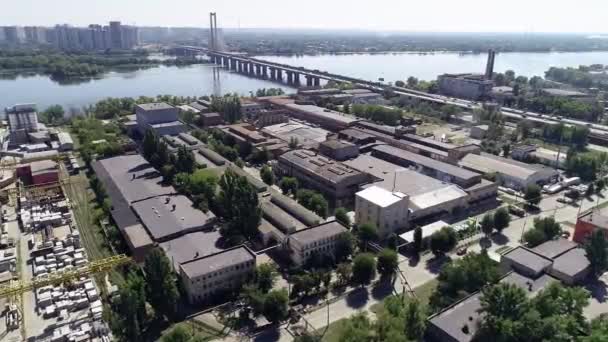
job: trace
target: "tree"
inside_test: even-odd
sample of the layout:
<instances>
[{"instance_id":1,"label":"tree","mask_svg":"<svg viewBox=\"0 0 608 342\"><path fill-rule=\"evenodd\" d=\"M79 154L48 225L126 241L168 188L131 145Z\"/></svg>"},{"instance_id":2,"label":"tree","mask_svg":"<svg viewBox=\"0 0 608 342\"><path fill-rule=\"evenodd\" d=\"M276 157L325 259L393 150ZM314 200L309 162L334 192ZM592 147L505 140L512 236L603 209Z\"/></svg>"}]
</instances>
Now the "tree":
<instances>
[{"instance_id":1,"label":"tree","mask_svg":"<svg viewBox=\"0 0 608 342\"><path fill-rule=\"evenodd\" d=\"M295 337L293 341L296 342L321 342L321 337L317 336L307 332L305 332L301 335L299 335Z\"/></svg>"},{"instance_id":2,"label":"tree","mask_svg":"<svg viewBox=\"0 0 608 342\"><path fill-rule=\"evenodd\" d=\"M426 315L423 305L416 299L412 298L408 300L406 305L404 314L405 326L405 332L408 339L412 341L420 341L423 339L426 329Z\"/></svg>"},{"instance_id":3,"label":"tree","mask_svg":"<svg viewBox=\"0 0 608 342\"><path fill-rule=\"evenodd\" d=\"M587 197L591 197L595 192L595 188L593 183L589 184L587 189L585 193L586 198Z\"/></svg>"},{"instance_id":4,"label":"tree","mask_svg":"<svg viewBox=\"0 0 608 342\"><path fill-rule=\"evenodd\" d=\"M420 253L422 250L422 242L423 244L422 237L422 230L420 226L418 226L414 229L413 240L413 247L416 254Z\"/></svg>"},{"instance_id":5,"label":"tree","mask_svg":"<svg viewBox=\"0 0 608 342\"><path fill-rule=\"evenodd\" d=\"M349 282L351 278L352 274L352 265L349 263L345 262L338 264L336 270L337 275L338 279L339 284L345 284Z\"/></svg>"},{"instance_id":6,"label":"tree","mask_svg":"<svg viewBox=\"0 0 608 342\"><path fill-rule=\"evenodd\" d=\"M511 146L508 144L503 144L502 146L503 156L506 158L508 158L510 154L510 152Z\"/></svg>"},{"instance_id":7,"label":"tree","mask_svg":"<svg viewBox=\"0 0 608 342\"><path fill-rule=\"evenodd\" d=\"M537 229L541 231L545 234L547 240L551 240L558 236L562 233L561 225L555 221L556 220L552 217L537 218L534 219L534 229Z\"/></svg>"},{"instance_id":8,"label":"tree","mask_svg":"<svg viewBox=\"0 0 608 342\"><path fill-rule=\"evenodd\" d=\"M306 274L294 276L292 280L293 285L292 290L292 294L297 296L303 292L306 296L311 292L315 285L315 281L310 274L306 273Z\"/></svg>"},{"instance_id":9,"label":"tree","mask_svg":"<svg viewBox=\"0 0 608 342\"><path fill-rule=\"evenodd\" d=\"M397 253L393 250L388 248L384 248L378 255L377 260L377 267L378 273L383 276L388 277L394 275L398 266L398 257Z\"/></svg>"},{"instance_id":10,"label":"tree","mask_svg":"<svg viewBox=\"0 0 608 342\"><path fill-rule=\"evenodd\" d=\"M339 234L336 240L334 252L335 260L338 262L342 262L346 260L351 256L354 251L355 239L350 231Z\"/></svg>"},{"instance_id":11,"label":"tree","mask_svg":"<svg viewBox=\"0 0 608 342\"><path fill-rule=\"evenodd\" d=\"M188 150L185 146L179 146L177 153L177 159L175 164L175 168L178 173L182 172L185 173L193 173L195 168L195 160L192 152Z\"/></svg>"},{"instance_id":12,"label":"tree","mask_svg":"<svg viewBox=\"0 0 608 342\"><path fill-rule=\"evenodd\" d=\"M494 228L494 218L491 213L486 213L483 217L480 223L481 229L483 233L487 236L490 236Z\"/></svg>"},{"instance_id":13,"label":"tree","mask_svg":"<svg viewBox=\"0 0 608 342\"><path fill-rule=\"evenodd\" d=\"M407 78L407 84L409 88L415 88L418 84L418 79L412 76L411 76Z\"/></svg>"},{"instance_id":14,"label":"tree","mask_svg":"<svg viewBox=\"0 0 608 342\"><path fill-rule=\"evenodd\" d=\"M547 240L545 233L541 230L533 228L525 232L523 236L523 240L527 243L529 247L535 247L541 244Z\"/></svg>"},{"instance_id":15,"label":"tree","mask_svg":"<svg viewBox=\"0 0 608 342\"><path fill-rule=\"evenodd\" d=\"M363 245L364 245L366 249L367 247L368 242L375 240L378 236L377 228L372 224L370 223L367 223L360 225L357 229L356 233L358 238Z\"/></svg>"},{"instance_id":16,"label":"tree","mask_svg":"<svg viewBox=\"0 0 608 342\"><path fill-rule=\"evenodd\" d=\"M453 249L456 245L458 240L457 235L453 228L449 227L445 227L440 230L434 233L430 237L430 247L432 252L436 255L442 255L448 252Z\"/></svg>"},{"instance_id":17,"label":"tree","mask_svg":"<svg viewBox=\"0 0 608 342\"><path fill-rule=\"evenodd\" d=\"M181 324L177 324L170 332L161 337L160 342L189 342L193 336L191 330L186 327L185 325Z\"/></svg>"},{"instance_id":18,"label":"tree","mask_svg":"<svg viewBox=\"0 0 608 342\"><path fill-rule=\"evenodd\" d=\"M272 289L278 273L275 266L272 264L266 263L264 264L260 264L256 269L256 280L257 286L261 291L265 293Z\"/></svg>"},{"instance_id":19,"label":"tree","mask_svg":"<svg viewBox=\"0 0 608 342\"><path fill-rule=\"evenodd\" d=\"M297 201L303 206L308 209L314 212L320 216L326 219L329 206L327 200L321 194L309 189L299 189L296 194Z\"/></svg>"},{"instance_id":20,"label":"tree","mask_svg":"<svg viewBox=\"0 0 608 342\"><path fill-rule=\"evenodd\" d=\"M143 332L147 318L146 309L146 285L141 276L131 271L127 276L125 283L119 287L119 296L115 306L115 314L111 316L111 324L114 335L121 336L123 340L139 342L144 340L143 336Z\"/></svg>"},{"instance_id":21,"label":"tree","mask_svg":"<svg viewBox=\"0 0 608 342\"><path fill-rule=\"evenodd\" d=\"M274 183L274 174L272 170L268 165L264 165L261 170L260 173L260 175L262 179L264 182L265 183L269 185L273 185Z\"/></svg>"},{"instance_id":22,"label":"tree","mask_svg":"<svg viewBox=\"0 0 608 342\"><path fill-rule=\"evenodd\" d=\"M299 183L297 179L293 177L284 177L280 180L279 184L279 188L280 187L284 194L288 195L290 194L294 195L296 194L299 187Z\"/></svg>"},{"instance_id":23,"label":"tree","mask_svg":"<svg viewBox=\"0 0 608 342\"><path fill-rule=\"evenodd\" d=\"M369 253L361 253L354 258L352 270L352 278L355 283L362 285L370 283L374 279L376 275L376 263L375 259L373 255Z\"/></svg>"},{"instance_id":24,"label":"tree","mask_svg":"<svg viewBox=\"0 0 608 342\"><path fill-rule=\"evenodd\" d=\"M509 213L507 209L503 207L497 210L494 214L494 227L499 233L509 226L511 218Z\"/></svg>"},{"instance_id":25,"label":"tree","mask_svg":"<svg viewBox=\"0 0 608 342\"><path fill-rule=\"evenodd\" d=\"M596 188L598 193L601 193L605 187L605 183L604 179L598 179L596 183Z\"/></svg>"},{"instance_id":26,"label":"tree","mask_svg":"<svg viewBox=\"0 0 608 342\"><path fill-rule=\"evenodd\" d=\"M398 87L403 87L405 86L405 82L401 81L402 80L398 80L396 81L395 82L395 86Z\"/></svg>"},{"instance_id":27,"label":"tree","mask_svg":"<svg viewBox=\"0 0 608 342\"><path fill-rule=\"evenodd\" d=\"M608 268L608 241L605 236L602 230L598 229L593 232L588 240L585 244L585 248L587 259L589 260L593 274L597 277L604 273Z\"/></svg>"},{"instance_id":28,"label":"tree","mask_svg":"<svg viewBox=\"0 0 608 342\"><path fill-rule=\"evenodd\" d=\"M481 307L480 311L485 314L482 319L482 322L478 336L484 336L491 340L502 341L518 340L513 335L518 334L513 330L513 323L523 317L526 313L528 306L528 300L524 290L516 285L508 283L502 283L487 288L482 291L482 295L480 299Z\"/></svg>"},{"instance_id":29,"label":"tree","mask_svg":"<svg viewBox=\"0 0 608 342\"><path fill-rule=\"evenodd\" d=\"M524 194L524 198L527 202L529 206L535 206L539 204L541 200L541 190L539 186L535 184L531 184L526 187Z\"/></svg>"},{"instance_id":30,"label":"tree","mask_svg":"<svg viewBox=\"0 0 608 342\"><path fill-rule=\"evenodd\" d=\"M62 119L63 119L65 112L62 106L60 105L53 105L49 107L48 107L44 112L40 113L40 121L44 122L45 123L54 124L58 122Z\"/></svg>"},{"instance_id":31,"label":"tree","mask_svg":"<svg viewBox=\"0 0 608 342\"><path fill-rule=\"evenodd\" d=\"M222 227L221 233L231 241L236 242L240 241L244 238L249 239L253 237L257 234L257 228L261 220L261 214L257 191L249 183L246 177L237 175L234 171L228 169L222 176L219 183L220 187L220 192L218 196L218 203L221 208L220 214L228 223Z\"/></svg>"},{"instance_id":32,"label":"tree","mask_svg":"<svg viewBox=\"0 0 608 342\"><path fill-rule=\"evenodd\" d=\"M142 150L144 158L149 161L153 154L156 153L157 149L158 142L158 138L154 132L153 130L149 129L147 130L146 130L142 144Z\"/></svg>"},{"instance_id":33,"label":"tree","mask_svg":"<svg viewBox=\"0 0 608 342\"><path fill-rule=\"evenodd\" d=\"M147 255L145 260L144 271L146 278L147 290L147 294L150 304L155 310L157 317L166 316L171 319L175 318L177 307L177 303L179 296L176 281L176 277L173 271L169 260L161 249L155 248Z\"/></svg>"},{"instance_id":34,"label":"tree","mask_svg":"<svg viewBox=\"0 0 608 342\"><path fill-rule=\"evenodd\" d=\"M277 323L286 318L288 314L288 301L289 301L287 292L284 288L279 290L273 290L269 292L266 296L264 303L264 309L263 313L267 320L273 323Z\"/></svg>"},{"instance_id":35,"label":"tree","mask_svg":"<svg viewBox=\"0 0 608 342\"><path fill-rule=\"evenodd\" d=\"M350 227L351 223L350 218L347 213L347 209L340 207L335 210L335 217L338 222L342 223L345 227Z\"/></svg>"}]
</instances>

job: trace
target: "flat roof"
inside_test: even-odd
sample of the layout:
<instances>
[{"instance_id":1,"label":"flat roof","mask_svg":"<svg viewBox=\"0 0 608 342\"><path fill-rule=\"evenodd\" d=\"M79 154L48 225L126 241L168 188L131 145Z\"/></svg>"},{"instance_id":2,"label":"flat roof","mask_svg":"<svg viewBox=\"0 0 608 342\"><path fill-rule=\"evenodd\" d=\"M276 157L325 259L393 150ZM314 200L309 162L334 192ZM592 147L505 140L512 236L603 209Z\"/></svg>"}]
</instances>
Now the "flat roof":
<instances>
[{"instance_id":1,"label":"flat roof","mask_svg":"<svg viewBox=\"0 0 608 342\"><path fill-rule=\"evenodd\" d=\"M445 227L449 227L451 225L443 221L440 220L421 227L422 233L422 239L430 236L434 233L440 230ZM408 242L413 242L415 229L406 232L400 235L402 239Z\"/></svg>"},{"instance_id":2,"label":"flat roof","mask_svg":"<svg viewBox=\"0 0 608 342\"><path fill-rule=\"evenodd\" d=\"M176 126L184 126L184 124L182 122L178 121L168 121L170 122L166 122L153 124L151 126L154 128L173 127Z\"/></svg>"},{"instance_id":3,"label":"flat roof","mask_svg":"<svg viewBox=\"0 0 608 342\"><path fill-rule=\"evenodd\" d=\"M344 114L340 112L330 110L320 107L313 105L304 105L292 103L288 103L283 105L289 109L301 112L310 115L339 122L344 124L349 125L359 120L352 116Z\"/></svg>"},{"instance_id":4,"label":"flat roof","mask_svg":"<svg viewBox=\"0 0 608 342\"><path fill-rule=\"evenodd\" d=\"M191 279L199 276L205 274L228 267L251 261L255 261L256 256L244 246L240 246L232 249L218 252L218 253L206 256L181 264L180 266L184 273Z\"/></svg>"},{"instance_id":5,"label":"flat roof","mask_svg":"<svg viewBox=\"0 0 608 342\"><path fill-rule=\"evenodd\" d=\"M304 245L337 235L349 230L337 221L330 221L322 224L298 231L290 235L290 239L297 241Z\"/></svg>"},{"instance_id":6,"label":"flat roof","mask_svg":"<svg viewBox=\"0 0 608 342\"><path fill-rule=\"evenodd\" d=\"M320 144L323 146L325 146L331 149L337 149L356 146L355 144L348 142L343 141L336 139L331 139L325 141Z\"/></svg>"},{"instance_id":7,"label":"flat roof","mask_svg":"<svg viewBox=\"0 0 608 342\"><path fill-rule=\"evenodd\" d=\"M502 258L506 258L511 260L516 263L530 269L537 274L543 271L552 264L552 260L544 257L522 246L519 246L512 250L502 256Z\"/></svg>"},{"instance_id":8,"label":"flat roof","mask_svg":"<svg viewBox=\"0 0 608 342\"><path fill-rule=\"evenodd\" d=\"M305 145L312 145L323 142L327 139L327 136L330 132L322 128L313 126L308 124L291 119L286 123L281 123L264 127L261 131L274 136L278 137L282 140L288 142L292 137L297 138L300 144Z\"/></svg>"},{"instance_id":9,"label":"flat roof","mask_svg":"<svg viewBox=\"0 0 608 342\"><path fill-rule=\"evenodd\" d=\"M436 148L441 150L448 151L457 147L457 145L440 141L440 140L433 139L414 134L404 134L403 139L405 140L417 142L424 145L430 145Z\"/></svg>"},{"instance_id":10,"label":"flat roof","mask_svg":"<svg viewBox=\"0 0 608 342\"><path fill-rule=\"evenodd\" d=\"M439 161L401 149L387 145L381 145L373 148L374 151L382 152L415 164L423 166L430 169L436 170L460 179L469 179L478 178L480 174L450 164ZM472 155L471 153L466 156Z\"/></svg>"},{"instance_id":11,"label":"flat roof","mask_svg":"<svg viewBox=\"0 0 608 342\"><path fill-rule=\"evenodd\" d=\"M410 197L410 203L413 210L418 210L433 207L444 203L466 198L468 194L456 185L449 185L444 188L435 190Z\"/></svg>"},{"instance_id":12,"label":"flat roof","mask_svg":"<svg viewBox=\"0 0 608 342\"><path fill-rule=\"evenodd\" d=\"M553 263L552 269L568 276L575 276L586 271L590 267L590 263L586 255L586 251L582 248L573 248L556 258Z\"/></svg>"},{"instance_id":13,"label":"flat roof","mask_svg":"<svg viewBox=\"0 0 608 342\"><path fill-rule=\"evenodd\" d=\"M544 88L540 90L545 93L550 95L557 96L577 97L588 96L585 93L577 91L560 89L556 88Z\"/></svg>"},{"instance_id":14,"label":"flat roof","mask_svg":"<svg viewBox=\"0 0 608 342\"><path fill-rule=\"evenodd\" d=\"M387 190L400 192L412 196L447 187L449 185L431 177L421 174L417 172L369 155L363 154L353 159L345 161L343 163L362 172L367 173L377 178L379 181L372 184L378 186Z\"/></svg>"},{"instance_id":15,"label":"flat roof","mask_svg":"<svg viewBox=\"0 0 608 342\"><path fill-rule=\"evenodd\" d=\"M492 158L485 156L472 154L468 154L463 157L459 163L461 166L473 169L479 172L486 173L501 173L516 178L523 179L527 179L535 174L537 170L518 165L496 158Z\"/></svg>"},{"instance_id":16,"label":"flat roof","mask_svg":"<svg viewBox=\"0 0 608 342\"><path fill-rule=\"evenodd\" d=\"M159 241L171 236L180 235L190 231L202 229L211 224L215 219L215 215L209 211L205 213L193 207L193 203L186 197L182 195L174 196L159 196L136 202L132 204L133 209L144 225L154 240ZM175 210L172 208L175 204Z\"/></svg>"},{"instance_id":17,"label":"flat roof","mask_svg":"<svg viewBox=\"0 0 608 342\"><path fill-rule=\"evenodd\" d=\"M559 256L568 251L578 246L578 244L567 239L559 238L560 239L550 240L532 248L533 251L541 255L550 259L554 259Z\"/></svg>"},{"instance_id":18,"label":"flat roof","mask_svg":"<svg viewBox=\"0 0 608 342\"><path fill-rule=\"evenodd\" d=\"M377 186L372 186L356 193L356 196L360 197L378 206L383 207L387 207L402 200L403 198L407 198L407 195L400 193L396 193L389 191Z\"/></svg>"},{"instance_id":19,"label":"flat roof","mask_svg":"<svg viewBox=\"0 0 608 342\"><path fill-rule=\"evenodd\" d=\"M164 102L158 102L156 103L151 103L139 104L135 106L145 111L156 110L160 110L176 108Z\"/></svg>"},{"instance_id":20,"label":"flat roof","mask_svg":"<svg viewBox=\"0 0 608 342\"><path fill-rule=\"evenodd\" d=\"M40 161L35 161L30 163L30 169L32 173L33 174L50 171L51 170L56 171L58 170L58 166L57 162L50 160L42 160Z\"/></svg>"},{"instance_id":21,"label":"flat roof","mask_svg":"<svg viewBox=\"0 0 608 342\"><path fill-rule=\"evenodd\" d=\"M587 223L592 224L596 227L603 229L608 229L608 216L605 215L601 212L596 211L598 210L592 210L586 213L585 213L577 219Z\"/></svg>"},{"instance_id":22,"label":"flat roof","mask_svg":"<svg viewBox=\"0 0 608 342\"><path fill-rule=\"evenodd\" d=\"M123 155L100 160L93 162L93 167L98 177L103 183L111 199L115 204L118 196L125 200L127 204L140 200L156 196L173 194L177 191L171 186L162 186L162 177L159 172L150 165L141 155L136 154L134 155Z\"/></svg>"},{"instance_id":23,"label":"flat roof","mask_svg":"<svg viewBox=\"0 0 608 342\"><path fill-rule=\"evenodd\" d=\"M356 139L361 140L369 139L371 138L376 139L376 136L355 128L350 128L342 130L338 133L348 136L352 137Z\"/></svg>"},{"instance_id":24,"label":"flat roof","mask_svg":"<svg viewBox=\"0 0 608 342\"><path fill-rule=\"evenodd\" d=\"M218 243L221 237L219 231L210 231L208 232L194 232L160 243L159 245L165 252L175 265L175 269L178 269L178 265L194 259L219 252L223 250Z\"/></svg>"},{"instance_id":25,"label":"flat roof","mask_svg":"<svg viewBox=\"0 0 608 342\"><path fill-rule=\"evenodd\" d=\"M152 245L154 243L145 229L141 224L135 224L125 227L123 230L123 234L125 234L129 243L134 249Z\"/></svg>"},{"instance_id":26,"label":"flat roof","mask_svg":"<svg viewBox=\"0 0 608 342\"><path fill-rule=\"evenodd\" d=\"M279 161L287 162L297 166L319 176L328 181L334 183L339 183L351 177L361 175L361 172L348 166L348 165L320 155L308 150L294 150L284 153L279 157Z\"/></svg>"}]
</instances>

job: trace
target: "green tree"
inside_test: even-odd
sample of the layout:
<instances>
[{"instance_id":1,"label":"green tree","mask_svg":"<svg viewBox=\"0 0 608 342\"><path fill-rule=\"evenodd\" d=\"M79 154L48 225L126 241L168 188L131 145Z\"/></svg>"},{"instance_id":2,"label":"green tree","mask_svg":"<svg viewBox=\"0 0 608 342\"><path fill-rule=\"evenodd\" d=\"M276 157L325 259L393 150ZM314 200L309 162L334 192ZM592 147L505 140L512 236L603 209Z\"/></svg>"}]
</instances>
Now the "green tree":
<instances>
[{"instance_id":1,"label":"green tree","mask_svg":"<svg viewBox=\"0 0 608 342\"><path fill-rule=\"evenodd\" d=\"M111 325L113 333L126 341L136 341L134 342L144 341L143 335L143 331L146 325L147 320L146 305L146 285L141 276L131 271L127 276L125 283L119 287L119 296L115 305L115 313L111 317Z\"/></svg>"},{"instance_id":2,"label":"green tree","mask_svg":"<svg viewBox=\"0 0 608 342\"><path fill-rule=\"evenodd\" d=\"M423 244L422 231L421 227L417 226L414 230L413 239L414 239L413 243L413 247L416 254L420 253L421 252L423 248Z\"/></svg>"},{"instance_id":3,"label":"green tree","mask_svg":"<svg viewBox=\"0 0 608 342\"><path fill-rule=\"evenodd\" d=\"M335 210L335 217L337 221L341 223L345 226L350 228L351 223L350 218L348 215L347 210L344 208L340 207Z\"/></svg>"},{"instance_id":4,"label":"green tree","mask_svg":"<svg viewBox=\"0 0 608 342\"><path fill-rule=\"evenodd\" d=\"M415 88L418 84L418 79L412 76L411 76L407 78L407 86L410 88Z\"/></svg>"},{"instance_id":5,"label":"green tree","mask_svg":"<svg viewBox=\"0 0 608 342\"><path fill-rule=\"evenodd\" d=\"M407 338L412 341L420 341L423 339L426 329L426 313L424 308L422 304L416 299L413 298L408 301L406 305L404 314L405 324L405 333Z\"/></svg>"},{"instance_id":6,"label":"green tree","mask_svg":"<svg viewBox=\"0 0 608 342\"><path fill-rule=\"evenodd\" d=\"M309 189L299 189L296 194L297 201L303 206L308 209L314 212L320 216L326 219L329 206L327 200L321 194Z\"/></svg>"},{"instance_id":7,"label":"green tree","mask_svg":"<svg viewBox=\"0 0 608 342\"><path fill-rule=\"evenodd\" d=\"M513 325L526 314L529 306L527 297L525 291L516 285L508 283L501 283L484 289L480 299L481 307L480 311L484 313L480 330L477 335L497 341L517 341L517 327Z\"/></svg>"},{"instance_id":8,"label":"green tree","mask_svg":"<svg viewBox=\"0 0 608 342\"><path fill-rule=\"evenodd\" d=\"M297 296L303 293L307 295L312 291L315 285L315 281L310 274L306 273L306 274L294 276L292 280L293 285L292 290L292 294Z\"/></svg>"},{"instance_id":9,"label":"green tree","mask_svg":"<svg viewBox=\"0 0 608 342\"><path fill-rule=\"evenodd\" d=\"M523 236L523 240L527 243L529 247L535 247L541 244L547 240L545 233L541 230L533 228L525 232Z\"/></svg>"},{"instance_id":10,"label":"green tree","mask_svg":"<svg viewBox=\"0 0 608 342\"><path fill-rule=\"evenodd\" d=\"M341 263L337 265L336 271L338 279L339 284L343 284L341 285L347 284L350 280L352 276L352 266L350 263L344 262L346 263Z\"/></svg>"},{"instance_id":11,"label":"green tree","mask_svg":"<svg viewBox=\"0 0 608 342\"><path fill-rule=\"evenodd\" d=\"M509 213L507 209L503 207L497 210L494 214L494 227L499 233L509 226L511 218Z\"/></svg>"},{"instance_id":12,"label":"green tree","mask_svg":"<svg viewBox=\"0 0 608 342\"><path fill-rule=\"evenodd\" d=\"M586 198L587 197L591 197L595 192L595 187L593 183L589 184L587 189L585 193Z\"/></svg>"},{"instance_id":13,"label":"green tree","mask_svg":"<svg viewBox=\"0 0 608 342\"><path fill-rule=\"evenodd\" d=\"M378 238L378 234L376 226L370 223L365 223L357 227L356 233L359 240L364 247L365 248L367 248L367 244L372 241L373 241Z\"/></svg>"},{"instance_id":14,"label":"green tree","mask_svg":"<svg viewBox=\"0 0 608 342\"><path fill-rule=\"evenodd\" d=\"M192 330L187 328L184 324L177 324L170 332L161 337L160 342L189 342L193 336Z\"/></svg>"},{"instance_id":15,"label":"green tree","mask_svg":"<svg viewBox=\"0 0 608 342\"><path fill-rule=\"evenodd\" d=\"M604 179L598 179L596 183L596 188L598 193L601 193L605 187L605 183Z\"/></svg>"},{"instance_id":16,"label":"green tree","mask_svg":"<svg viewBox=\"0 0 608 342\"><path fill-rule=\"evenodd\" d=\"M228 223L222 227L221 232L230 242L238 242L247 239L253 238L257 233L257 229L261 220L261 214L257 192L249 183L246 177L238 175L229 169L221 176L219 184L220 186L220 192L218 196L218 203L221 209L220 214Z\"/></svg>"},{"instance_id":17,"label":"green tree","mask_svg":"<svg viewBox=\"0 0 608 342\"><path fill-rule=\"evenodd\" d=\"M52 105L39 115L42 122L50 124L55 124L59 122L63 119L65 112L62 106L60 105Z\"/></svg>"},{"instance_id":18,"label":"green tree","mask_svg":"<svg viewBox=\"0 0 608 342\"><path fill-rule=\"evenodd\" d=\"M537 218L534 219L534 229L537 229L543 231L547 239L549 240L553 239L558 236L562 233L561 225L555 221L556 220L552 217Z\"/></svg>"},{"instance_id":19,"label":"green tree","mask_svg":"<svg viewBox=\"0 0 608 342\"><path fill-rule=\"evenodd\" d=\"M195 160L192 152L188 150L185 146L179 146L177 153L177 158L175 168L179 174L179 172L189 173L193 173L195 168Z\"/></svg>"},{"instance_id":20,"label":"green tree","mask_svg":"<svg viewBox=\"0 0 608 342\"><path fill-rule=\"evenodd\" d=\"M361 285L370 283L374 279L376 275L376 261L373 255L369 253L361 253L354 258L352 270L352 278L354 282Z\"/></svg>"},{"instance_id":21,"label":"green tree","mask_svg":"<svg viewBox=\"0 0 608 342\"><path fill-rule=\"evenodd\" d=\"M524 198L530 207L531 206L535 206L539 204L541 200L541 190L539 186L535 184L531 184L526 187L524 194Z\"/></svg>"},{"instance_id":22,"label":"green tree","mask_svg":"<svg viewBox=\"0 0 608 342\"><path fill-rule=\"evenodd\" d=\"M492 214L490 213L486 213L483 217L480 223L481 229L483 233L487 236L490 236L495 226L494 218Z\"/></svg>"},{"instance_id":23,"label":"green tree","mask_svg":"<svg viewBox=\"0 0 608 342\"><path fill-rule=\"evenodd\" d=\"M156 248L147 254L145 261L144 270L146 279L147 289L147 296L151 305L155 310L157 316L161 317L165 316L171 319L175 318L177 307L177 303L179 296L176 281L176 277L173 271L169 260L161 249Z\"/></svg>"},{"instance_id":24,"label":"green tree","mask_svg":"<svg viewBox=\"0 0 608 342\"><path fill-rule=\"evenodd\" d=\"M398 257L397 252L393 250L388 248L384 248L378 255L377 260L377 267L378 273L385 277L390 277L394 275L398 266Z\"/></svg>"},{"instance_id":25,"label":"green tree","mask_svg":"<svg viewBox=\"0 0 608 342\"><path fill-rule=\"evenodd\" d=\"M256 267L256 280L257 286L261 291L265 293L269 291L273 286L278 275L276 268L273 264L265 263L266 264L261 264Z\"/></svg>"},{"instance_id":26,"label":"green tree","mask_svg":"<svg viewBox=\"0 0 608 342\"><path fill-rule=\"evenodd\" d=\"M284 288L279 290L273 290L269 292L266 296L264 303L264 309L263 313L267 320L273 323L277 323L287 318L288 312L288 301L289 301L287 292Z\"/></svg>"},{"instance_id":27,"label":"green tree","mask_svg":"<svg viewBox=\"0 0 608 342\"><path fill-rule=\"evenodd\" d=\"M442 255L452 250L456 245L458 240L457 235L453 228L449 227L445 227L440 230L434 233L430 237L430 247L432 252L436 255Z\"/></svg>"},{"instance_id":28,"label":"green tree","mask_svg":"<svg viewBox=\"0 0 608 342\"><path fill-rule=\"evenodd\" d=\"M308 332L305 332L301 335L299 335L295 337L293 341L296 342L321 342L321 337L314 335Z\"/></svg>"},{"instance_id":29,"label":"green tree","mask_svg":"<svg viewBox=\"0 0 608 342\"><path fill-rule=\"evenodd\" d=\"M510 154L511 147L510 144L503 144L502 146L503 156L506 158L508 158Z\"/></svg>"},{"instance_id":30,"label":"green tree","mask_svg":"<svg viewBox=\"0 0 608 342\"><path fill-rule=\"evenodd\" d=\"M279 188L280 187L284 194L288 195L290 194L295 195L297 192L299 187L299 183L297 179L293 177L284 177L280 180L279 184Z\"/></svg>"},{"instance_id":31,"label":"green tree","mask_svg":"<svg viewBox=\"0 0 608 342\"><path fill-rule=\"evenodd\" d=\"M144 133L144 138L142 144L142 149L143 155L145 159L150 160L153 154L157 152L158 139L153 130L149 129Z\"/></svg>"},{"instance_id":32,"label":"green tree","mask_svg":"<svg viewBox=\"0 0 608 342\"><path fill-rule=\"evenodd\" d=\"M405 86L405 82L401 81L402 80L398 80L396 81L395 82L395 86L398 87L403 87Z\"/></svg>"},{"instance_id":33,"label":"green tree","mask_svg":"<svg viewBox=\"0 0 608 342\"><path fill-rule=\"evenodd\" d=\"M261 170L260 173L260 175L262 179L264 182L265 183L269 185L273 185L274 183L274 174L272 170L268 165L264 165Z\"/></svg>"},{"instance_id":34,"label":"green tree","mask_svg":"<svg viewBox=\"0 0 608 342\"><path fill-rule=\"evenodd\" d=\"M336 240L334 252L335 260L338 262L342 262L346 260L351 256L354 251L355 245L355 239L350 231L339 234Z\"/></svg>"},{"instance_id":35,"label":"green tree","mask_svg":"<svg viewBox=\"0 0 608 342\"><path fill-rule=\"evenodd\" d=\"M586 256L590 263L593 275L597 277L604 273L608 268L608 241L605 236L602 230L598 229L591 234L590 238L586 241L585 246Z\"/></svg>"}]
</instances>

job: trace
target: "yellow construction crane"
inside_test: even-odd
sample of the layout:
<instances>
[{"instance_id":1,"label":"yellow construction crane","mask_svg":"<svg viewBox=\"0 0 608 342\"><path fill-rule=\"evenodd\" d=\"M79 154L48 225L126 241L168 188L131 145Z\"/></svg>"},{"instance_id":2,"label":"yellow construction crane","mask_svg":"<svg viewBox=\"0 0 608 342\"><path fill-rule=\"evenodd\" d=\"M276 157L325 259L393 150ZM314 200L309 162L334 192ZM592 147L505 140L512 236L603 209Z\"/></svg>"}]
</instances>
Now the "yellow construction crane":
<instances>
[{"instance_id":1,"label":"yellow construction crane","mask_svg":"<svg viewBox=\"0 0 608 342\"><path fill-rule=\"evenodd\" d=\"M131 258L123 254L119 254L111 257L90 262L86 265L77 269L62 272L62 271L55 272L45 276L40 276L29 282L19 281L13 281L8 285L0 286L0 298L12 297L44 286L61 284L85 276L89 276L110 271L115 267L131 262Z\"/></svg>"}]
</instances>

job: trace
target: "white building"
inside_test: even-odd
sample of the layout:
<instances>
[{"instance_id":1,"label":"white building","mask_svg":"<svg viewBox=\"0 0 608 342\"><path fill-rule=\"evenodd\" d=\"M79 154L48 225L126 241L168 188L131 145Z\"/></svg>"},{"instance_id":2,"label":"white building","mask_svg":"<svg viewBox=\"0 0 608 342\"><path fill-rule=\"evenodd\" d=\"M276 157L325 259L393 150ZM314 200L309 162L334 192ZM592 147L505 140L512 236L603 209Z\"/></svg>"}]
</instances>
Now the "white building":
<instances>
[{"instance_id":1,"label":"white building","mask_svg":"<svg viewBox=\"0 0 608 342\"><path fill-rule=\"evenodd\" d=\"M359 224L369 223L376 226L380 237L385 237L401 228L407 227L409 216L409 196L399 192L392 192L377 186L372 186L357 193L356 194L355 208L356 216L355 221Z\"/></svg>"},{"instance_id":2,"label":"white building","mask_svg":"<svg viewBox=\"0 0 608 342\"><path fill-rule=\"evenodd\" d=\"M140 104L135 106L137 125L140 134L144 135L147 130L150 129L154 130L159 136L168 135L173 136L187 131L187 127L183 123L179 121L178 117L179 109L168 104L160 102L162 103L152 103Z\"/></svg>"},{"instance_id":3,"label":"white building","mask_svg":"<svg viewBox=\"0 0 608 342\"><path fill-rule=\"evenodd\" d=\"M184 285L185 290L187 294L189 303L193 304L211 300L220 294L234 289L248 281L255 271L256 263L256 257L254 253L244 246L241 246L213 254L194 259L183 263L179 265L179 273Z\"/></svg>"},{"instance_id":4,"label":"white building","mask_svg":"<svg viewBox=\"0 0 608 342\"><path fill-rule=\"evenodd\" d=\"M324 255L333 255L335 251L335 246L339 235L349 230L337 221L332 221L298 231L290 235L287 244L292 261L297 265L303 265L313 254Z\"/></svg>"}]
</instances>

